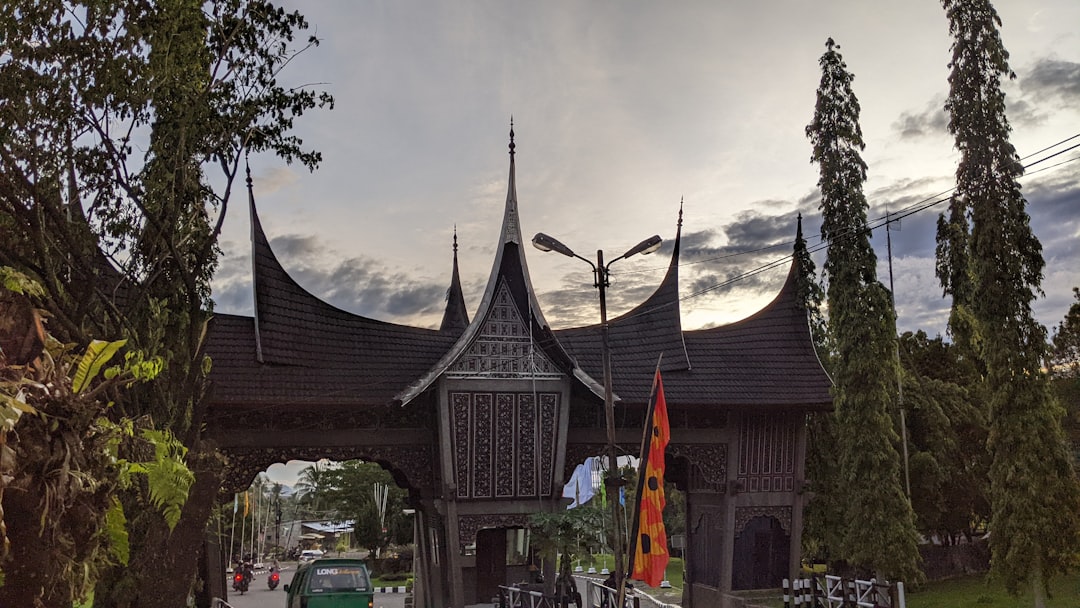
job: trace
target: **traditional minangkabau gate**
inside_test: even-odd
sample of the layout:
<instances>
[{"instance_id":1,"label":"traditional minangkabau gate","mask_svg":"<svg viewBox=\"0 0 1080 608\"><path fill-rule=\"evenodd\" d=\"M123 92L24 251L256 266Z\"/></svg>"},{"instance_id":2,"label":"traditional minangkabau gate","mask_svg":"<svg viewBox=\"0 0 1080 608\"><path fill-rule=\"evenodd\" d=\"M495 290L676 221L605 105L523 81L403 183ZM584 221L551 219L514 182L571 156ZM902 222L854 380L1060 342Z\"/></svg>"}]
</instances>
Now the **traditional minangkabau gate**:
<instances>
[{"instance_id":1,"label":"traditional minangkabau gate","mask_svg":"<svg viewBox=\"0 0 1080 608\"><path fill-rule=\"evenodd\" d=\"M253 317L217 315L208 334L207 352L213 359L208 431L229 462L224 493L242 492L259 472L276 462L361 459L382 464L409 493L417 523L415 606L426 608L460 607L490 600L499 586L526 579L526 563L516 560L531 513L565 509L562 490L576 464L605 452L600 326L551 330L540 310L529 278L518 215L512 130L508 191L493 269L477 313L470 323L459 281L455 236L452 278L442 326L437 330L387 323L342 311L309 294L286 273L271 250L251 199L255 309ZM637 454L655 363L661 357L671 428L666 477L686 493L687 534L684 606L723 606L725 591L777 587L796 572L800 557L807 413L831 407L830 383L815 354L805 312L796 302L794 266L776 298L757 314L736 323L709 329L682 331L677 278L682 210L668 271L650 298L609 323L618 448L624 454Z\"/></svg>"}]
</instances>

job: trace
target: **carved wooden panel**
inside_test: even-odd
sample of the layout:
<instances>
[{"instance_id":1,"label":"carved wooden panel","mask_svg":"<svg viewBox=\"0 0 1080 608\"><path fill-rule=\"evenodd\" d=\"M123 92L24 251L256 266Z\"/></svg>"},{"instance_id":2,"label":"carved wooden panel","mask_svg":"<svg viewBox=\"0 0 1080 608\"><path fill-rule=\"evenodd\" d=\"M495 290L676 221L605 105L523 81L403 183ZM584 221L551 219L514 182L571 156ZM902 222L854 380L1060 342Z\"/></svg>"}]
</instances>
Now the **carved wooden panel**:
<instances>
[{"instance_id":1,"label":"carved wooden panel","mask_svg":"<svg viewBox=\"0 0 1080 608\"><path fill-rule=\"evenodd\" d=\"M484 321L477 337L462 356L446 371L446 377L452 378L489 379L512 378L562 378L563 374L534 342L525 319L521 315L506 284L501 281L495 295L488 316Z\"/></svg>"},{"instance_id":2,"label":"carved wooden panel","mask_svg":"<svg viewBox=\"0 0 1080 608\"><path fill-rule=\"evenodd\" d=\"M292 460L317 461L324 458L339 461L358 459L381 464L394 475L395 480L415 490L435 488L436 480L432 446L423 445L405 446L345 447L326 448L314 447L291 448L287 447L259 448L221 448L228 461L221 492L230 494L246 490L257 474L275 463L285 463Z\"/></svg>"},{"instance_id":3,"label":"carved wooden panel","mask_svg":"<svg viewBox=\"0 0 1080 608\"><path fill-rule=\"evenodd\" d=\"M531 496L537 493L537 482L540 475L538 468L539 463L537 449L537 428L535 421L537 411L532 394L519 395L517 406L517 421L519 432L518 442L517 483L517 494L525 496Z\"/></svg>"},{"instance_id":4,"label":"carved wooden panel","mask_svg":"<svg viewBox=\"0 0 1080 608\"><path fill-rule=\"evenodd\" d=\"M560 393L536 393L535 398L539 400L538 408L531 392L466 392L450 391L449 398L451 409L451 438L457 498L462 499L515 498L551 495L552 491L558 425Z\"/></svg>"},{"instance_id":5,"label":"carved wooden panel","mask_svg":"<svg viewBox=\"0 0 1080 608\"><path fill-rule=\"evenodd\" d=\"M686 561L689 577L694 583L716 587L720 586L724 544L724 511L722 507L694 506L690 519L687 523L689 544L688 553L690 558Z\"/></svg>"},{"instance_id":6,"label":"carved wooden panel","mask_svg":"<svg viewBox=\"0 0 1080 608\"><path fill-rule=\"evenodd\" d=\"M787 534L791 535L792 515L792 507L788 506L758 506L754 507L737 507L735 513L735 535L740 534L749 522L756 517L772 517L776 519Z\"/></svg>"},{"instance_id":7,"label":"carved wooden panel","mask_svg":"<svg viewBox=\"0 0 1080 608\"><path fill-rule=\"evenodd\" d=\"M794 492L796 435L796 417L792 415L768 415L761 414L743 416L740 429L738 480L745 492Z\"/></svg>"},{"instance_id":8,"label":"carved wooden panel","mask_svg":"<svg viewBox=\"0 0 1080 608\"><path fill-rule=\"evenodd\" d=\"M463 553L466 546L475 542L478 530L492 528L528 528L529 514L483 514L481 515L460 515L458 524L460 549Z\"/></svg>"},{"instance_id":9,"label":"carved wooden panel","mask_svg":"<svg viewBox=\"0 0 1080 608\"><path fill-rule=\"evenodd\" d=\"M691 464L690 487L696 490L712 490L721 493L726 492L727 466L726 460L727 452L727 444L714 444L696 443L694 444L669 444L667 452L670 456L684 458Z\"/></svg>"}]
</instances>

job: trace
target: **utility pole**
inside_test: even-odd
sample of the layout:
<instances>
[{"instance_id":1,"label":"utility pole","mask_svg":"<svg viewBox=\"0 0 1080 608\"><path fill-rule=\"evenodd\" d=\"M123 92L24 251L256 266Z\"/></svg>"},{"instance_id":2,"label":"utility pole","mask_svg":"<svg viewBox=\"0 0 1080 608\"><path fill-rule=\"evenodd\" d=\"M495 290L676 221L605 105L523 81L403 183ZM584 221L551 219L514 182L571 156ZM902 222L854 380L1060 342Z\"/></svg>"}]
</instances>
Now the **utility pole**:
<instances>
[{"instance_id":1,"label":"utility pole","mask_svg":"<svg viewBox=\"0 0 1080 608\"><path fill-rule=\"evenodd\" d=\"M905 487L907 496L910 502L911 496L908 443L906 424L906 419L903 396L902 369L899 351L899 335L895 343L895 351L897 370L898 402L901 425L905 481ZM890 290L893 299L894 317L896 313L896 294L894 289L891 238L891 232L893 228L893 221L890 214L887 210L886 218L887 252L889 272ZM899 230L900 226L898 218L895 230Z\"/></svg>"}]
</instances>

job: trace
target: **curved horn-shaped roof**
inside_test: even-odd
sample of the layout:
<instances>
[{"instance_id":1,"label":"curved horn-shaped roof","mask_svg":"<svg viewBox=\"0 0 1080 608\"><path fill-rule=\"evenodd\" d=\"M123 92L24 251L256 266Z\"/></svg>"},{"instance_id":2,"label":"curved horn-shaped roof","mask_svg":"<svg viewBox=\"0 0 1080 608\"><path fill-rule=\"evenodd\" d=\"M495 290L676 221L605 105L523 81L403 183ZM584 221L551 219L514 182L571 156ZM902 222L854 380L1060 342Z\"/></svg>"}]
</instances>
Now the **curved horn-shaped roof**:
<instances>
[{"instance_id":1,"label":"curved horn-shaped roof","mask_svg":"<svg viewBox=\"0 0 1080 608\"><path fill-rule=\"evenodd\" d=\"M253 277L255 304L254 319L232 315L215 315L208 339L207 351L214 361L211 377L223 380L215 385L216 402L275 403L295 401L334 404L386 405L399 390L427 371L454 343L454 334L375 320L336 308L306 291L284 269L273 252L259 220L249 180Z\"/></svg>"},{"instance_id":2,"label":"curved horn-shaped roof","mask_svg":"<svg viewBox=\"0 0 1080 608\"><path fill-rule=\"evenodd\" d=\"M522 244L517 200L514 132L511 124L509 149L510 163L507 194L502 225L492 268L482 300L475 317L453 347L424 375L394 398L403 404L411 401L456 364L469 356L469 350L488 328L489 318L496 308L500 308L500 315L507 311L520 322L530 338L530 362L521 362L522 366L536 365L526 375L536 371L558 373L574 376L596 395L603 396L603 386L582 371L558 341L544 318L533 289ZM537 356L541 363L533 364L533 355ZM493 370L494 374L505 373L501 370Z\"/></svg>"},{"instance_id":3,"label":"curved horn-shaped roof","mask_svg":"<svg viewBox=\"0 0 1080 608\"><path fill-rule=\"evenodd\" d=\"M831 382L821 365L813 346L806 310L797 304L797 265L793 262L783 285L773 300L754 315L733 323L708 329L681 331L678 289L678 265L682 213L671 264L660 286L645 302L610 322L611 353L614 389L625 403L647 403L657 359L663 354L661 366L665 379L665 395L669 402L685 406L732 407L747 406L828 408L831 404ZM601 368L601 345L598 325L557 331L557 336L588 372L597 373Z\"/></svg>"}]
</instances>

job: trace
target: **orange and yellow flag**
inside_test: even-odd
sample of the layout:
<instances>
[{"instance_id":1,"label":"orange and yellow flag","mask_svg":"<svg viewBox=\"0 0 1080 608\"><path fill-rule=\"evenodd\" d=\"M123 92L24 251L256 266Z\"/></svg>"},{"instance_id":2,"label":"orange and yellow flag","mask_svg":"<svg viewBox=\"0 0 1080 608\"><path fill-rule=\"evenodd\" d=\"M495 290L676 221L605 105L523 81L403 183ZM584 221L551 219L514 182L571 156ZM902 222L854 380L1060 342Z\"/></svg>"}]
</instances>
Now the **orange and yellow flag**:
<instances>
[{"instance_id":1,"label":"orange and yellow flag","mask_svg":"<svg viewBox=\"0 0 1080 608\"><path fill-rule=\"evenodd\" d=\"M650 586L656 587L663 581L669 558L665 528L662 516L666 502L664 490L665 451L670 438L670 428L660 371L658 367L654 381L652 406L649 418L648 437L643 442L643 469L640 473L638 525L635 531L632 578L643 581Z\"/></svg>"}]
</instances>

